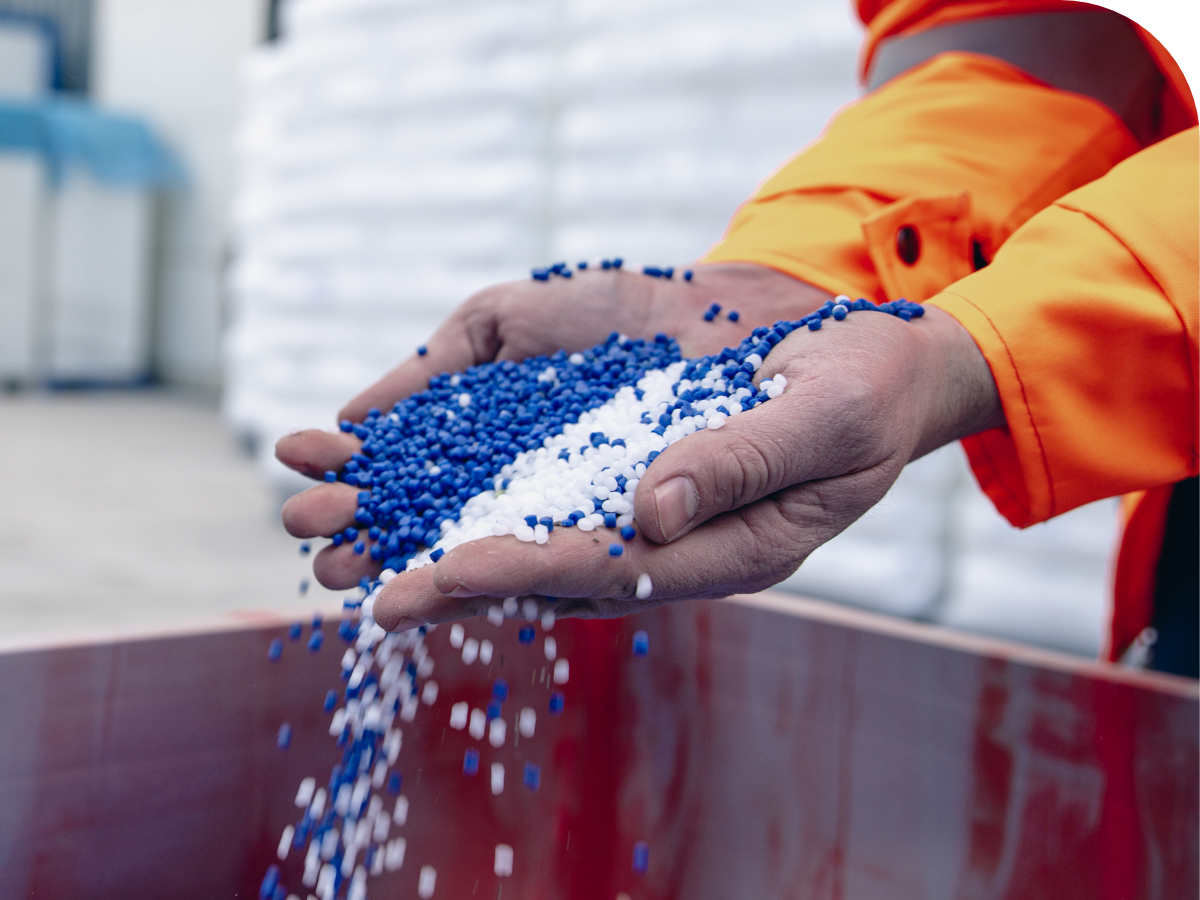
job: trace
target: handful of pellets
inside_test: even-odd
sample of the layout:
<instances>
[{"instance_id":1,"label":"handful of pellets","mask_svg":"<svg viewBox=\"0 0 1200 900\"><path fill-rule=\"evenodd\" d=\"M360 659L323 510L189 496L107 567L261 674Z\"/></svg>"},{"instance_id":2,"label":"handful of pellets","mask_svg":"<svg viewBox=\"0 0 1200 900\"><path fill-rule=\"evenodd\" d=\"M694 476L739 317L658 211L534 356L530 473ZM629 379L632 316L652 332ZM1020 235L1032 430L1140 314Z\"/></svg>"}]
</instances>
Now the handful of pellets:
<instances>
[{"instance_id":1,"label":"handful of pellets","mask_svg":"<svg viewBox=\"0 0 1200 900\"><path fill-rule=\"evenodd\" d=\"M659 333L652 342L612 333L605 342L585 351L479 365L457 374L435 376L428 389L398 402L387 413L373 408L362 425L343 420L339 427L364 441L342 472L325 472L326 481L342 480L360 488L354 526L331 537L335 544L346 542L396 572L435 562L446 550L478 538L511 534L524 541L546 542L553 527L624 528L631 524L634 492L648 465L672 443L705 428L721 428L727 419L779 396L787 386L783 375L757 382L754 377L772 347L798 328L819 329L826 318L843 319L852 311L872 309L910 319L924 314L921 306L901 300L879 306L841 296L805 318L757 328L736 347L685 361L675 340Z\"/></svg>"}]
</instances>

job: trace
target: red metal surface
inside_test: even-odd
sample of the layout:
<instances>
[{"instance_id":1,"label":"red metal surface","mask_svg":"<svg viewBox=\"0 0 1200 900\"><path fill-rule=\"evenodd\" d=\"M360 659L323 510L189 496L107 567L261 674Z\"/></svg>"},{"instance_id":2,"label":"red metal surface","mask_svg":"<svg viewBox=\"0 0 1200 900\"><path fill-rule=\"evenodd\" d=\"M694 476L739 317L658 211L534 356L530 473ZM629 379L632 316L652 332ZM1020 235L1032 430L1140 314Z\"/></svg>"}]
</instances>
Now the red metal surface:
<instances>
[{"instance_id":1,"label":"red metal surface","mask_svg":"<svg viewBox=\"0 0 1200 900\"><path fill-rule=\"evenodd\" d=\"M517 644L517 623L469 622L467 634L497 644L492 666L464 665L443 626L429 636L440 696L405 726L399 765L410 806L404 867L369 881L370 898L414 898L421 865L438 869L436 898L635 898L1173 898L1198 896L1198 705L1192 686L1089 667L1038 665L961 647L739 604L707 602L675 605L617 622L559 622L552 633L572 669L562 718L545 714L551 686L540 632L532 647ZM267 627L0 654L0 896L7 898L253 898L285 824L299 817L291 799L306 774L324 781L338 757L320 701L337 679L341 645L333 637L317 657L287 640L281 662L267 662L267 646L284 628ZM498 750L447 727L453 702L485 706L493 677L510 681L508 742ZM499 879L492 871L494 847L503 841L516 850L513 877ZM525 705L539 712L535 738L517 740L512 718ZM542 785L535 794L520 786L525 761L542 765ZM286 884L302 898L300 853L283 864ZM493 760L506 764L506 789L493 798L487 772ZM481 751L481 774L464 778L461 761L468 745ZM631 870L634 841L651 847L648 873ZM650 655L633 657L630 636L641 627L650 635ZM295 726L291 749L276 750L274 736L283 720Z\"/></svg>"}]
</instances>

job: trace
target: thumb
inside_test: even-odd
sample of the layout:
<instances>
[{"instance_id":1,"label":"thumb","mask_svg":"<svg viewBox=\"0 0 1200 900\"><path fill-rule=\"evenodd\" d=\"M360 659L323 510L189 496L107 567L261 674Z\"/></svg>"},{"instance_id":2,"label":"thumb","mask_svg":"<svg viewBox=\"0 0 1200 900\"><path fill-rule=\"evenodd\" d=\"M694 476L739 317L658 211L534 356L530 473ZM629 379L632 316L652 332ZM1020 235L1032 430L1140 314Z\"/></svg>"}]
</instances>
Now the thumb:
<instances>
[{"instance_id":1,"label":"thumb","mask_svg":"<svg viewBox=\"0 0 1200 900\"><path fill-rule=\"evenodd\" d=\"M676 540L713 517L745 506L784 489L811 480L847 474L861 468L857 459L861 443L847 433L849 423L826 405L789 386L779 398L727 419L719 430L705 429L676 442L655 459L638 485L633 508L642 534L658 544Z\"/></svg>"}]
</instances>

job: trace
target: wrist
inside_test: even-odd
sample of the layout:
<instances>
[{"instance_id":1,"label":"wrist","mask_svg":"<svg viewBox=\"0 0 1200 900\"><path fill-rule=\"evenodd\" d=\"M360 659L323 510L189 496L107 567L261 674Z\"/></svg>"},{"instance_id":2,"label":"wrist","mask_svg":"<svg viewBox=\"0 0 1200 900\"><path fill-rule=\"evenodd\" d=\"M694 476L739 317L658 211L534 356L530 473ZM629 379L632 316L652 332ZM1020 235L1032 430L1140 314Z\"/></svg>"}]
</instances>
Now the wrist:
<instances>
[{"instance_id":1,"label":"wrist","mask_svg":"<svg viewBox=\"0 0 1200 900\"><path fill-rule=\"evenodd\" d=\"M915 345L916 363L920 368L919 384L922 398L918 444L913 459L939 447L975 433L1005 425L1003 409L989 365L969 332L950 314L936 307L926 305L926 315L912 324L917 326L910 333Z\"/></svg>"}]
</instances>

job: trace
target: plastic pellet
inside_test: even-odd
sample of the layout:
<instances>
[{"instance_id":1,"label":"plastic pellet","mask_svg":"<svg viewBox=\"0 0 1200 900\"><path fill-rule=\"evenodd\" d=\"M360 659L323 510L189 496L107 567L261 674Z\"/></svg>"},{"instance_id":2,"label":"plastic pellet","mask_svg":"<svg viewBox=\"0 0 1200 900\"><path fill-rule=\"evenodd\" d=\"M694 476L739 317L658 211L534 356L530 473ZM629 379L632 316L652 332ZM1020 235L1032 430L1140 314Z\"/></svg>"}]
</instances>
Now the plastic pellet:
<instances>
[{"instance_id":1,"label":"plastic pellet","mask_svg":"<svg viewBox=\"0 0 1200 900\"><path fill-rule=\"evenodd\" d=\"M623 554L624 548L618 544L610 544L608 550L608 555L611 557L618 557Z\"/></svg>"},{"instance_id":2,"label":"plastic pellet","mask_svg":"<svg viewBox=\"0 0 1200 900\"><path fill-rule=\"evenodd\" d=\"M553 680L555 684L566 684L569 679L569 665L568 660L564 658L560 658L555 663L553 669Z\"/></svg>"},{"instance_id":3,"label":"plastic pellet","mask_svg":"<svg viewBox=\"0 0 1200 900\"><path fill-rule=\"evenodd\" d=\"M635 873L643 874L648 871L649 857L649 848L647 843L643 841L639 841L634 843L632 868Z\"/></svg>"},{"instance_id":4,"label":"plastic pellet","mask_svg":"<svg viewBox=\"0 0 1200 900\"><path fill-rule=\"evenodd\" d=\"M417 348L417 352L418 356L425 356L428 351L426 345L422 345Z\"/></svg>"},{"instance_id":5,"label":"plastic pellet","mask_svg":"<svg viewBox=\"0 0 1200 900\"><path fill-rule=\"evenodd\" d=\"M437 874L436 870L431 866L425 865L420 871L418 882L418 896L423 900L428 900L433 897L436 886Z\"/></svg>"},{"instance_id":6,"label":"plastic pellet","mask_svg":"<svg viewBox=\"0 0 1200 900\"><path fill-rule=\"evenodd\" d=\"M507 681L503 678L499 678L494 681L492 689L492 698L501 703L507 700L509 695L509 686Z\"/></svg>"},{"instance_id":7,"label":"plastic pellet","mask_svg":"<svg viewBox=\"0 0 1200 900\"><path fill-rule=\"evenodd\" d=\"M519 642L523 645L528 645L534 640L535 634L534 627L526 625L521 628L518 634Z\"/></svg>"},{"instance_id":8,"label":"plastic pellet","mask_svg":"<svg viewBox=\"0 0 1200 900\"><path fill-rule=\"evenodd\" d=\"M323 631L314 631L310 637L307 646L310 652L316 653L321 649L324 639Z\"/></svg>"},{"instance_id":9,"label":"plastic pellet","mask_svg":"<svg viewBox=\"0 0 1200 900\"><path fill-rule=\"evenodd\" d=\"M536 725L536 713L531 707L525 707L520 712L518 716L518 731L521 737L529 739L534 737Z\"/></svg>"},{"instance_id":10,"label":"plastic pellet","mask_svg":"<svg viewBox=\"0 0 1200 900\"><path fill-rule=\"evenodd\" d=\"M276 638L270 641L268 652L268 657L269 661L274 662L278 661L281 657L283 648L283 642L281 638Z\"/></svg>"},{"instance_id":11,"label":"plastic pellet","mask_svg":"<svg viewBox=\"0 0 1200 900\"><path fill-rule=\"evenodd\" d=\"M489 743L492 747L497 748L503 747L506 739L507 724L503 718L493 718L489 724L488 737Z\"/></svg>"},{"instance_id":12,"label":"plastic pellet","mask_svg":"<svg viewBox=\"0 0 1200 900\"><path fill-rule=\"evenodd\" d=\"M649 640L647 632L642 629L634 633L632 643L634 656L643 657L648 654L649 646Z\"/></svg>"},{"instance_id":13,"label":"plastic pellet","mask_svg":"<svg viewBox=\"0 0 1200 900\"><path fill-rule=\"evenodd\" d=\"M648 573L643 573L639 575L636 585L636 594L637 599L642 600L649 598L653 591L653 586L651 578Z\"/></svg>"},{"instance_id":14,"label":"plastic pellet","mask_svg":"<svg viewBox=\"0 0 1200 900\"><path fill-rule=\"evenodd\" d=\"M294 623L289 626L288 636L290 640L297 641L302 636L303 626L301 623Z\"/></svg>"},{"instance_id":15,"label":"plastic pellet","mask_svg":"<svg viewBox=\"0 0 1200 900\"><path fill-rule=\"evenodd\" d=\"M478 750L470 748L465 751L463 765L463 773L467 776L473 776L478 773L480 757Z\"/></svg>"},{"instance_id":16,"label":"plastic pellet","mask_svg":"<svg viewBox=\"0 0 1200 900\"><path fill-rule=\"evenodd\" d=\"M740 318L740 313L736 310L730 310L727 315L728 320L732 322L738 322Z\"/></svg>"},{"instance_id":17,"label":"plastic pellet","mask_svg":"<svg viewBox=\"0 0 1200 900\"><path fill-rule=\"evenodd\" d=\"M287 750L290 746L292 731L292 726L287 723L283 723L279 728L276 739L276 746L282 750Z\"/></svg>"},{"instance_id":18,"label":"plastic pellet","mask_svg":"<svg viewBox=\"0 0 1200 900\"><path fill-rule=\"evenodd\" d=\"M328 690L323 705L324 712L329 713L333 711L336 708L338 700L338 695L336 691L331 689L332 690Z\"/></svg>"},{"instance_id":19,"label":"plastic pellet","mask_svg":"<svg viewBox=\"0 0 1200 900\"><path fill-rule=\"evenodd\" d=\"M544 644L544 653L548 661L554 661L557 655L557 644L556 639L552 636L546 636Z\"/></svg>"},{"instance_id":20,"label":"plastic pellet","mask_svg":"<svg viewBox=\"0 0 1200 900\"><path fill-rule=\"evenodd\" d=\"M522 784L531 791L535 792L540 788L541 767L528 761L524 766Z\"/></svg>"},{"instance_id":21,"label":"plastic pellet","mask_svg":"<svg viewBox=\"0 0 1200 900\"><path fill-rule=\"evenodd\" d=\"M455 623L451 625L449 637L449 643L452 648L459 649L463 646L465 635L465 630L460 623Z\"/></svg>"},{"instance_id":22,"label":"plastic pellet","mask_svg":"<svg viewBox=\"0 0 1200 900\"><path fill-rule=\"evenodd\" d=\"M565 697L563 693L559 691L555 691L551 695L548 708L551 715L560 715L563 711L565 707Z\"/></svg>"},{"instance_id":23,"label":"plastic pellet","mask_svg":"<svg viewBox=\"0 0 1200 900\"><path fill-rule=\"evenodd\" d=\"M631 526L627 525L621 529L620 533L622 538L626 541L632 540L636 535L636 530Z\"/></svg>"},{"instance_id":24,"label":"plastic pellet","mask_svg":"<svg viewBox=\"0 0 1200 900\"><path fill-rule=\"evenodd\" d=\"M494 874L499 877L511 877L513 870L513 848L505 844L498 844L495 849L494 864Z\"/></svg>"},{"instance_id":25,"label":"plastic pellet","mask_svg":"<svg viewBox=\"0 0 1200 900\"><path fill-rule=\"evenodd\" d=\"M497 796L503 793L505 769L502 763L496 762L491 764L491 769L490 786L492 795Z\"/></svg>"}]
</instances>

